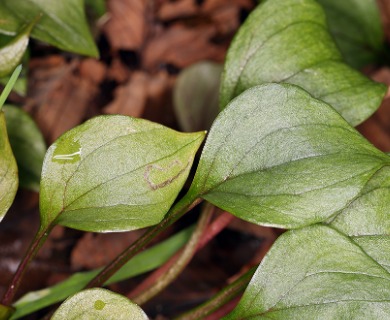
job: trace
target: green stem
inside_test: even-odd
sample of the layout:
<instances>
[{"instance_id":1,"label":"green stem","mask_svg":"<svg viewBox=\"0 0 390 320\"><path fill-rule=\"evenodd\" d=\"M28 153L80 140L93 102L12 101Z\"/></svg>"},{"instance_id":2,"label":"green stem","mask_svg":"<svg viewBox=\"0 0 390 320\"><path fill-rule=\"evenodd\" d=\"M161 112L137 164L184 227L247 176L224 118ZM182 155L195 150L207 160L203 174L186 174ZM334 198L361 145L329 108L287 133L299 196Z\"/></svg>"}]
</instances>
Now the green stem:
<instances>
[{"instance_id":1,"label":"green stem","mask_svg":"<svg viewBox=\"0 0 390 320\"><path fill-rule=\"evenodd\" d=\"M5 102L13 88L17 79L19 76L22 69L22 65L18 65L20 66L16 67L12 75L6 85L3 91L0 96L0 112Z\"/></svg>"},{"instance_id":2,"label":"green stem","mask_svg":"<svg viewBox=\"0 0 390 320\"><path fill-rule=\"evenodd\" d=\"M34 239L21 262L18 267L17 271L16 271L10 284L1 302L2 305L9 306L12 302L15 295L29 264L36 255L44 243L48 236L53 226L47 226L49 227L39 229Z\"/></svg>"},{"instance_id":3,"label":"green stem","mask_svg":"<svg viewBox=\"0 0 390 320\"><path fill-rule=\"evenodd\" d=\"M240 277L222 290L212 298L198 307L179 316L174 320L193 320L204 319L204 318L223 306L239 294L244 291L256 270L257 266L250 269Z\"/></svg>"},{"instance_id":4,"label":"green stem","mask_svg":"<svg viewBox=\"0 0 390 320\"><path fill-rule=\"evenodd\" d=\"M191 237L179 256L170 267L167 271L155 280L154 284L137 296L132 299L136 304L142 305L155 296L167 287L171 283L173 282L191 260L195 253L197 249L200 240L206 229L215 208L212 204L207 203L204 207L196 228L193 233Z\"/></svg>"},{"instance_id":5,"label":"green stem","mask_svg":"<svg viewBox=\"0 0 390 320\"><path fill-rule=\"evenodd\" d=\"M147 246L157 235L164 231L188 211L202 201L203 199L184 196L178 203L171 208L164 219L157 225L151 228L135 242L126 249L114 260L101 271L87 286L87 288L100 287L128 261Z\"/></svg>"}]
</instances>

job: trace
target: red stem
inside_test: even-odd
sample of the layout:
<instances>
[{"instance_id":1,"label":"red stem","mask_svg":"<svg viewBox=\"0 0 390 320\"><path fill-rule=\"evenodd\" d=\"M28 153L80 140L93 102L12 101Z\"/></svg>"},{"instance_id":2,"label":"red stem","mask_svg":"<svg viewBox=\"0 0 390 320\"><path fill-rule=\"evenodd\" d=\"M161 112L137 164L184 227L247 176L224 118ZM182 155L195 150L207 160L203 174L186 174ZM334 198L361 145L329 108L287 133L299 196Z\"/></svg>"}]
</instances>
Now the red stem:
<instances>
[{"instance_id":1,"label":"red stem","mask_svg":"<svg viewBox=\"0 0 390 320\"><path fill-rule=\"evenodd\" d=\"M183 249L182 249L177 252L163 265L158 269L151 274L133 290L127 295L131 299L133 299L149 288L159 279L161 275L165 274L175 263L182 253ZM203 234L199 242L196 250L194 254L201 249L220 232L227 226L234 217L230 213L224 212L210 224L206 230Z\"/></svg>"},{"instance_id":2,"label":"red stem","mask_svg":"<svg viewBox=\"0 0 390 320\"><path fill-rule=\"evenodd\" d=\"M44 243L48 236L52 228L51 226L47 226L49 227L39 229L34 239L21 262L18 267L17 271L16 271L10 284L2 300L1 299L1 304L7 306L11 305L14 297L21 283L21 281L27 270L29 264L36 255Z\"/></svg>"}]
</instances>

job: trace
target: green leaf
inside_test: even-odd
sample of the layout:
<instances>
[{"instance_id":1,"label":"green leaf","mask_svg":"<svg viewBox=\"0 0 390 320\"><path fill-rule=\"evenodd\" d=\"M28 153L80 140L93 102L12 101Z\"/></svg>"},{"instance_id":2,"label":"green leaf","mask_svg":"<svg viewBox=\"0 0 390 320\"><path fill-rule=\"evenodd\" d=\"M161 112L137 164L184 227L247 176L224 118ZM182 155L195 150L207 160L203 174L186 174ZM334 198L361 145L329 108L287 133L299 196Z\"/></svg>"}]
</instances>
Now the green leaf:
<instances>
[{"instance_id":1,"label":"green leaf","mask_svg":"<svg viewBox=\"0 0 390 320\"><path fill-rule=\"evenodd\" d=\"M0 77L8 76L18 65L22 59L25 52L27 48L29 41L29 37L33 24L31 24L9 42L4 46L0 48Z\"/></svg>"},{"instance_id":2,"label":"green leaf","mask_svg":"<svg viewBox=\"0 0 390 320\"><path fill-rule=\"evenodd\" d=\"M46 42L64 50L86 55L97 57L98 53L96 46L92 37L86 20L83 0L64 0L60 1L44 0L3 0L0 6L0 21L6 21L2 25L0 22L0 32L7 34L16 34L21 27L29 23L42 15L32 32L31 36L36 39Z\"/></svg>"},{"instance_id":3,"label":"green leaf","mask_svg":"<svg viewBox=\"0 0 390 320\"><path fill-rule=\"evenodd\" d=\"M381 24L381 19L377 4L375 0L346 0L342 1L336 0L317 0L322 6L326 14L330 32L334 38L343 56L347 63L356 68L360 68L365 66L370 63L376 62L380 53L383 49L383 43L384 39L383 28Z\"/></svg>"},{"instance_id":4,"label":"green leaf","mask_svg":"<svg viewBox=\"0 0 390 320\"><path fill-rule=\"evenodd\" d=\"M94 288L79 292L65 301L57 310L51 319L54 320L81 320L94 319L117 320L123 319L124 320L132 319L137 320L147 320L148 318L140 307L125 297L105 289L98 288Z\"/></svg>"},{"instance_id":5,"label":"green leaf","mask_svg":"<svg viewBox=\"0 0 390 320\"><path fill-rule=\"evenodd\" d=\"M194 156L204 137L205 132L191 133L180 133L155 123L140 119L123 116L99 116L63 134L49 149L45 157L42 173L40 198L41 220L44 227L54 224L59 224L77 229L98 232L125 231L141 228L156 224L162 219L172 204L187 178Z\"/></svg>"},{"instance_id":6,"label":"green leaf","mask_svg":"<svg viewBox=\"0 0 390 320\"><path fill-rule=\"evenodd\" d=\"M314 96L330 104L352 125L357 125L369 117L379 106L387 88L383 85L371 81L344 63L341 55L327 29L326 17L321 6L314 0L273 0L262 3L253 11L240 29L231 45L227 55L220 93L220 106L225 107L230 100L248 88L267 82L285 82L298 85L306 90Z\"/></svg>"},{"instance_id":7,"label":"green leaf","mask_svg":"<svg viewBox=\"0 0 390 320\"><path fill-rule=\"evenodd\" d=\"M99 269L85 272L76 273L67 279L51 287L36 291L29 292L20 299L13 305L16 309L15 313L12 315L11 320L15 320L56 303L62 301L81 290L103 269ZM188 241L194 228L189 228L182 231L146 250L142 252L130 260L104 284L106 285L118 282L153 270L160 266L164 263Z\"/></svg>"},{"instance_id":8,"label":"green leaf","mask_svg":"<svg viewBox=\"0 0 390 320\"><path fill-rule=\"evenodd\" d=\"M253 277L237 307L224 319L366 319L390 319L390 275L388 271L366 254L363 250L347 237L328 227L319 225L315 225L304 229L289 231L279 237L264 259Z\"/></svg>"},{"instance_id":9,"label":"green leaf","mask_svg":"<svg viewBox=\"0 0 390 320\"><path fill-rule=\"evenodd\" d=\"M6 126L4 113L0 110L0 222L4 217L12 203L16 194L18 187L18 170L15 159L13 155L11 147L9 143Z\"/></svg>"},{"instance_id":10,"label":"green leaf","mask_svg":"<svg viewBox=\"0 0 390 320\"><path fill-rule=\"evenodd\" d=\"M242 219L258 224L287 228L295 228L323 221L345 208L360 192L375 173L384 166L389 164L389 157L375 148L367 141L336 112L327 104L310 96L307 92L298 87L287 84L265 84L247 90L229 104L220 114L212 126L205 145L194 180L189 192L199 196Z\"/></svg>"},{"instance_id":11,"label":"green leaf","mask_svg":"<svg viewBox=\"0 0 390 320\"><path fill-rule=\"evenodd\" d=\"M15 106L5 105L4 108L9 139L18 167L19 175L19 182L20 186L39 192L39 188L42 165L46 151L46 146L42 135L39 129L31 117L21 109Z\"/></svg>"},{"instance_id":12,"label":"green leaf","mask_svg":"<svg viewBox=\"0 0 390 320\"><path fill-rule=\"evenodd\" d=\"M218 104L218 95L222 66L219 64L207 61L203 61L193 65L182 71L179 76L175 84L173 96L175 112L178 118L179 123L184 131L193 131L209 129L212 123L216 117L219 111Z\"/></svg>"}]
</instances>

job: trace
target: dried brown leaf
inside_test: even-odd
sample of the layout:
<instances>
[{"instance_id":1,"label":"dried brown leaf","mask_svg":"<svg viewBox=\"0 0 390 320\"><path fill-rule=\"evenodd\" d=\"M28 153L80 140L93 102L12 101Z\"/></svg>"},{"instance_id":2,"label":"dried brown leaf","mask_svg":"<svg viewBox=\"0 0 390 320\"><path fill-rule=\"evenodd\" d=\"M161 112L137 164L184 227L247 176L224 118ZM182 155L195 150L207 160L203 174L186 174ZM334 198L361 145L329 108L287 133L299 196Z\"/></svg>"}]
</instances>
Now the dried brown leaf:
<instances>
[{"instance_id":1,"label":"dried brown leaf","mask_svg":"<svg viewBox=\"0 0 390 320\"><path fill-rule=\"evenodd\" d=\"M113 50L123 49L134 50L138 49L142 46L146 32L147 25L145 20L147 9L147 0L108 0L107 7L109 14L109 19L104 27L104 31L107 36Z\"/></svg>"}]
</instances>

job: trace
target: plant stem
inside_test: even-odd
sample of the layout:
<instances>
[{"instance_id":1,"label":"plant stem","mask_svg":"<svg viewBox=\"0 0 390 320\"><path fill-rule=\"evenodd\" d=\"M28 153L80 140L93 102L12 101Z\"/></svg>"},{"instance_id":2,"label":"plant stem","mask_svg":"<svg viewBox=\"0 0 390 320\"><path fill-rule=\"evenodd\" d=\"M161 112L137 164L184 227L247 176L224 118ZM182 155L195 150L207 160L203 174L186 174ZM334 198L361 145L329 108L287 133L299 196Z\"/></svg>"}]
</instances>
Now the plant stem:
<instances>
[{"instance_id":1,"label":"plant stem","mask_svg":"<svg viewBox=\"0 0 390 320\"><path fill-rule=\"evenodd\" d=\"M167 273L180 257L182 253L183 249L181 249L173 256L162 266L150 275L126 296L132 300L137 299L136 297L141 295L143 292L148 290L148 288L152 287L157 280L162 276ZM234 217L229 213L225 212L220 215L209 225L207 227L206 231L202 235L197 244L195 253L201 249L211 240L225 228L231 221Z\"/></svg>"},{"instance_id":2,"label":"plant stem","mask_svg":"<svg viewBox=\"0 0 390 320\"><path fill-rule=\"evenodd\" d=\"M253 267L232 283L226 287L212 298L203 304L194 309L179 316L174 320L191 320L204 319L205 317L221 307L231 300L245 289L252 277L258 266Z\"/></svg>"},{"instance_id":3,"label":"plant stem","mask_svg":"<svg viewBox=\"0 0 390 320\"><path fill-rule=\"evenodd\" d=\"M22 69L22 65L17 66L14 71L6 85L3 91L0 96L0 112L4 104L9 95L12 90L17 79Z\"/></svg>"},{"instance_id":4,"label":"plant stem","mask_svg":"<svg viewBox=\"0 0 390 320\"><path fill-rule=\"evenodd\" d=\"M197 249L198 245L200 239L204 233L206 228L215 209L213 205L206 203L202 212L201 216L195 229L191 237L186 245L179 255L170 265L168 269L158 277L150 287L137 296L133 298L134 302L141 305L143 304L155 296L168 286L174 280L175 280L185 267L191 260L195 253ZM160 269L156 271L157 273Z\"/></svg>"},{"instance_id":5,"label":"plant stem","mask_svg":"<svg viewBox=\"0 0 390 320\"><path fill-rule=\"evenodd\" d=\"M100 287L128 261L147 246L157 235L164 231L182 216L202 201L203 199L184 196L179 202L170 209L164 219L157 225L151 228L143 235L126 249L114 260L108 265L92 280L89 283L86 287L89 288L96 287Z\"/></svg>"},{"instance_id":6,"label":"plant stem","mask_svg":"<svg viewBox=\"0 0 390 320\"><path fill-rule=\"evenodd\" d=\"M20 285L22 279L26 271L29 264L36 255L46 240L53 226L49 225L49 226L44 228L40 227L35 237L26 253L18 267L8 288L2 300L1 299L1 304L7 306L11 304L16 293Z\"/></svg>"}]
</instances>

